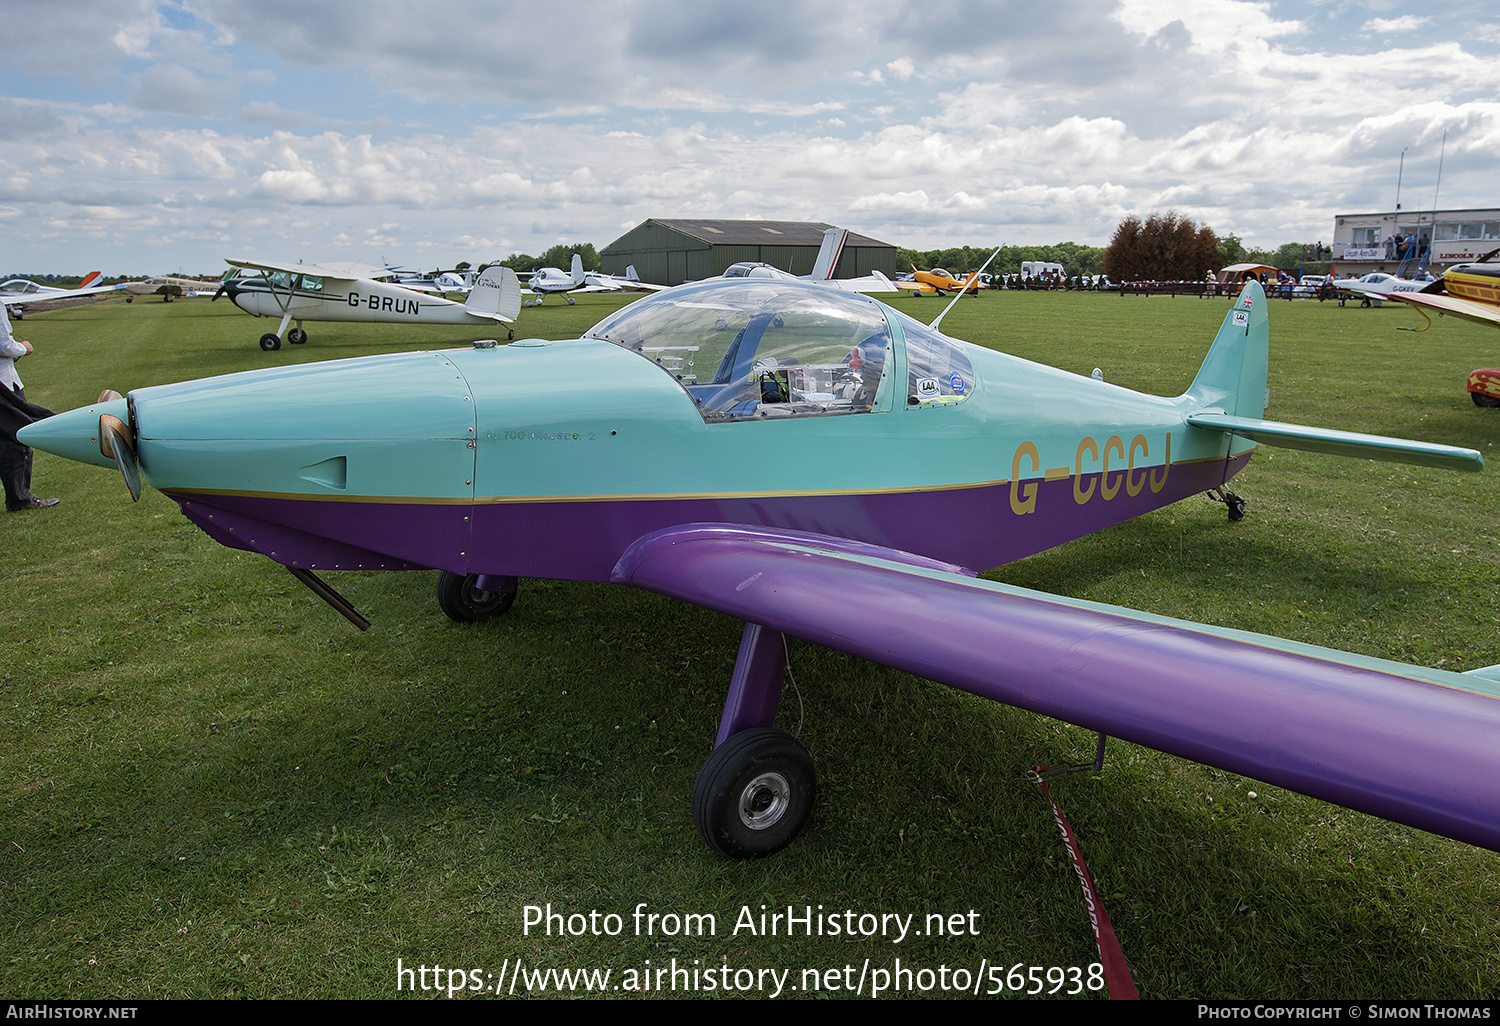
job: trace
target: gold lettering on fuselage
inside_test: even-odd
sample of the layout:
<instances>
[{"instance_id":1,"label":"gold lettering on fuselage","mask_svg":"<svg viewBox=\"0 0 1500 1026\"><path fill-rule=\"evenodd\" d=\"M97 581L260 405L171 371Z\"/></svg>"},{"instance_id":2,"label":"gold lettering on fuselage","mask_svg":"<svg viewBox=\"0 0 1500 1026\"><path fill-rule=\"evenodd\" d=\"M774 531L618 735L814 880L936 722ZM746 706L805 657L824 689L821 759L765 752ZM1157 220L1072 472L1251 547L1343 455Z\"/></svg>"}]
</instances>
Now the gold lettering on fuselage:
<instances>
[{"instance_id":1,"label":"gold lettering on fuselage","mask_svg":"<svg viewBox=\"0 0 1500 1026\"><path fill-rule=\"evenodd\" d=\"M1031 469L1034 472L1040 469L1040 454L1035 444L1029 441L1023 441L1017 448L1013 457L1011 472L1010 504L1014 513L1021 515L1032 513L1035 509L1038 486L1034 481L1023 486L1020 481L1022 456L1029 456L1032 464Z\"/></svg>"},{"instance_id":2,"label":"gold lettering on fuselage","mask_svg":"<svg viewBox=\"0 0 1500 1026\"><path fill-rule=\"evenodd\" d=\"M1160 480L1158 480L1156 469L1152 470L1150 476L1150 485L1153 493L1159 493L1163 488L1170 473L1171 459L1171 434L1169 431L1166 436L1164 453Z\"/></svg>"},{"instance_id":3,"label":"gold lettering on fuselage","mask_svg":"<svg viewBox=\"0 0 1500 1026\"><path fill-rule=\"evenodd\" d=\"M1124 474L1118 475L1112 485L1108 479L1110 468L1109 456L1111 451L1117 451L1121 458L1125 457L1123 441L1119 436L1111 436L1104 445L1100 483L1101 496L1107 501L1111 500L1118 494Z\"/></svg>"},{"instance_id":4,"label":"gold lettering on fuselage","mask_svg":"<svg viewBox=\"0 0 1500 1026\"><path fill-rule=\"evenodd\" d=\"M1075 451L1075 458L1072 467L1049 468L1043 475L1046 481L1059 481L1069 476L1073 478L1073 499L1078 506L1089 503L1097 492L1104 501L1114 500L1123 486L1128 496L1137 497L1143 492L1148 482L1152 493L1159 493L1164 489L1171 471L1171 431L1165 435L1162 463L1156 467L1148 465L1150 454L1149 442L1144 434L1135 434L1128 447L1120 435L1112 435L1100 446L1095 437L1087 436L1081 438ZM1040 484L1035 478L1023 480L1025 474L1036 475L1041 469L1041 454L1035 442L1022 441L1013 454L1010 478L1010 505L1016 515L1035 513Z\"/></svg>"},{"instance_id":5,"label":"gold lettering on fuselage","mask_svg":"<svg viewBox=\"0 0 1500 1026\"><path fill-rule=\"evenodd\" d=\"M1137 434L1131 442L1126 480L1126 489L1129 496L1134 497L1140 494L1146 482L1146 473L1142 472L1140 480L1135 480L1135 454L1138 447L1143 457L1149 456L1148 445L1144 435Z\"/></svg>"},{"instance_id":6,"label":"gold lettering on fuselage","mask_svg":"<svg viewBox=\"0 0 1500 1026\"><path fill-rule=\"evenodd\" d=\"M1087 436L1080 441L1075 455L1074 496L1075 502L1080 505L1086 504L1092 497L1096 487L1096 482L1090 478L1086 491L1080 487L1087 474L1083 466L1083 455L1086 450L1092 454L1093 460L1097 461L1100 455L1098 447L1094 439Z\"/></svg>"}]
</instances>

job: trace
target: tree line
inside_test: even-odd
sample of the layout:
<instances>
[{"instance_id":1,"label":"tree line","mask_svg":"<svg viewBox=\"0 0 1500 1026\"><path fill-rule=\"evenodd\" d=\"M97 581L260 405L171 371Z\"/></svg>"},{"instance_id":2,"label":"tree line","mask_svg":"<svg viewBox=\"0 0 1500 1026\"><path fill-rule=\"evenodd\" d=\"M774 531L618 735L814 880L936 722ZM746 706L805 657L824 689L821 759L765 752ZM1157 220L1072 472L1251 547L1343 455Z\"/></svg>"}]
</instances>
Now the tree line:
<instances>
[{"instance_id":1,"label":"tree line","mask_svg":"<svg viewBox=\"0 0 1500 1026\"><path fill-rule=\"evenodd\" d=\"M1218 236L1211 228L1171 211L1150 213L1145 219L1132 215L1119 224L1108 247L1089 246L1069 241L1051 245L1003 245L987 271L997 274L1018 274L1024 262L1060 263L1069 275L1094 275L1102 273L1114 280L1200 280L1207 272L1238 263L1259 263L1285 269L1327 270L1326 263L1315 268L1307 265L1329 260L1332 252L1322 243L1285 243L1275 250L1246 249L1237 235ZM993 247L965 246L929 250L897 248L897 272L903 272L910 266L924 271L940 267L958 276L978 270L994 251ZM503 259L480 264L479 269L498 264L523 272L547 266L568 270L573 252L579 253L585 270L596 271L601 267L598 253L592 243L556 244L540 255L514 253Z\"/></svg>"},{"instance_id":2,"label":"tree line","mask_svg":"<svg viewBox=\"0 0 1500 1026\"><path fill-rule=\"evenodd\" d=\"M1153 212L1144 219L1133 215L1120 222L1104 254L1103 271L1110 279L1120 281L1149 280L1200 280L1209 272L1240 263L1262 264L1286 270L1326 271L1332 251L1322 243L1285 243L1275 250L1246 249L1236 235L1220 238L1208 225L1200 226L1182 215L1170 211L1166 213Z\"/></svg>"},{"instance_id":3,"label":"tree line","mask_svg":"<svg viewBox=\"0 0 1500 1026\"><path fill-rule=\"evenodd\" d=\"M503 259L480 264L479 271L494 265L506 266L518 272L537 270L543 267L553 267L567 271L570 267L573 253L579 254L585 271L599 271L601 261L592 243L556 244L539 256L521 253L514 253Z\"/></svg>"},{"instance_id":4,"label":"tree line","mask_svg":"<svg viewBox=\"0 0 1500 1026\"><path fill-rule=\"evenodd\" d=\"M985 273L1004 274L1020 273L1022 262L1040 261L1062 264L1069 275L1100 273L1105 249L1069 242L1051 245L1002 246ZM903 248L897 249L897 272L904 272L909 266L921 270L930 270L940 267L955 275L961 275L978 270L994 251L993 247L976 247L965 246L938 250L919 251Z\"/></svg>"}]
</instances>

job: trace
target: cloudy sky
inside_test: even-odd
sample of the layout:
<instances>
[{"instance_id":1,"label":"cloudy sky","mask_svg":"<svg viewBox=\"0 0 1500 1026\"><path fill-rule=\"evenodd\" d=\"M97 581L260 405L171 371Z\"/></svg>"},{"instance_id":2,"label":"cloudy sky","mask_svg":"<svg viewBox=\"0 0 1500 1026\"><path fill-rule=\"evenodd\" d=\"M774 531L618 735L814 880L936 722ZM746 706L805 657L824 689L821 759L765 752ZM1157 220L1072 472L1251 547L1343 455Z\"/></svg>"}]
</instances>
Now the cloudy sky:
<instances>
[{"instance_id":1,"label":"cloudy sky","mask_svg":"<svg viewBox=\"0 0 1500 1026\"><path fill-rule=\"evenodd\" d=\"M0 271L220 272L223 258L390 261L425 267L540 252L557 242L607 243L649 216L824 220L911 247L1071 241L1102 245L1122 216L1174 209L1255 246L1330 239L1334 214L1392 208L1403 150L1402 207L1432 209L1445 130L1438 208L1500 206L1500 5L1492 0L1404 3L1393 0L991 0L845 3L793 0L724 4L694 0L432 4L405 0L71 0L66 4L8 0L0 5Z\"/></svg>"}]
</instances>

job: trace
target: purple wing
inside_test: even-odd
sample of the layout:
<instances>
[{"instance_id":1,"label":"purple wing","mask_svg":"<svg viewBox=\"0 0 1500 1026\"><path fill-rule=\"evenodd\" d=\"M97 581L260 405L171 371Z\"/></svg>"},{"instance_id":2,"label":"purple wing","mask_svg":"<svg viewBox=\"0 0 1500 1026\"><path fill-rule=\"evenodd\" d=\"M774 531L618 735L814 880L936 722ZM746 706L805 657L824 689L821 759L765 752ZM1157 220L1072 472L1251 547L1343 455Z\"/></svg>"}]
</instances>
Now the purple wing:
<instances>
[{"instance_id":1,"label":"purple wing","mask_svg":"<svg viewBox=\"0 0 1500 1026\"><path fill-rule=\"evenodd\" d=\"M1500 852L1500 688L1490 675L1449 673L967 578L962 570L909 554L802 532L687 524L650 535L636 543L616 566L613 579L677 598L995 700Z\"/></svg>"}]
</instances>

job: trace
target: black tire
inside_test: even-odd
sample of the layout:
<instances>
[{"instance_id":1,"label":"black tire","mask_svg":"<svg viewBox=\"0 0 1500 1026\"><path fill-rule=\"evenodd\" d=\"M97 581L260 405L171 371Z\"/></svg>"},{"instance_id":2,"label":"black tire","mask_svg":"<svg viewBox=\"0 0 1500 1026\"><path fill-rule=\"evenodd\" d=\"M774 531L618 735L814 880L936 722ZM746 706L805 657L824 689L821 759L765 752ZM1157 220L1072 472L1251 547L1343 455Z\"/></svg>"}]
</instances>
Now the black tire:
<instances>
[{"instance_id":1,"label":"black tire","mask_svg":"<svg viewBox=\"0 0 1500 1026\"><path fill-rule=\"evenodd\" d=\"M477 575L462 575L444 570L438 578L436 596L439 607L451 620L461 623L479 622L505 613L513 606L516 596L516 591L505 593L481 591L476 587Z\"/></svg>"},{"instance_id":2,"label":"black tire","mask_svg":"<svg viewBox=\"0 0 1500 1026\"><path fill-rule=\"evenodd\" d=\"M275 351L280 349L281 345L281 340L278 335L271 333L267 333L260 337L260 348L264 351Z\"/></svg>"},{"instance_id":3,"label":"black tire","mask_svg":"<svg viewBox=\"0 0 1500 1026\"><path fill-rule=\"evenodd\" d=\"M692 800L694 821L702 839L718 854L739 859L758 858L781 850L795 838L808 820L815 798L815 771L809 754L793 737L772 728L754 728L738 733L716 749L702 767L695 783Z\"/></svg>"},{"instance_id":4,"label":"black tire","mask_svg":"<svg viewBox=\"0 0 1500 1026\"><path fill-rule=\"evenodd\" d=\"M1489 396L1476 392L1469 392L1474 405L1484 408L1493 408L1500 407L1500 398Z\"/></svg>"},{"instance_id":5,"label":"black tire","mask_svg":"<svg viewBox=\"0 0 1500 1026\"><path fill-rule=\"evenodd\" d=\"M306 344L308 337L306 331L300 328L295 328L288 332L287 338L287 342L293 345L297 345Z\"/></svg>"}]
</instances>

